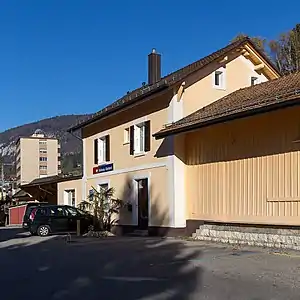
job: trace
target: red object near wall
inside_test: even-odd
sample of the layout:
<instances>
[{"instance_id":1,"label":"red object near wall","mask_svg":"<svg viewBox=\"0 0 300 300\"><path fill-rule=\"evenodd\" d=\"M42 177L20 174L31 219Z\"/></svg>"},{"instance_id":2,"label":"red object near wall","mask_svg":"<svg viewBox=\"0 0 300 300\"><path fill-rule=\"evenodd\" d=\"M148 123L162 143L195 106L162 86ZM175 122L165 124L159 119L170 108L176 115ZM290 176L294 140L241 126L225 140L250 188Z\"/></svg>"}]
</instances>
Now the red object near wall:
<instances>
[{"instance_id":1,"label":"red object near wall","mask_svg":"<svg viewBox=\"0 0 300 300\"><path fill-rule=\"evenodd\" d=\"M24 214L27 206L27 204L26 204L18 206L9 208L9 224L12 225L22 225L23 219Z\"/></svg>"}]
</instances>

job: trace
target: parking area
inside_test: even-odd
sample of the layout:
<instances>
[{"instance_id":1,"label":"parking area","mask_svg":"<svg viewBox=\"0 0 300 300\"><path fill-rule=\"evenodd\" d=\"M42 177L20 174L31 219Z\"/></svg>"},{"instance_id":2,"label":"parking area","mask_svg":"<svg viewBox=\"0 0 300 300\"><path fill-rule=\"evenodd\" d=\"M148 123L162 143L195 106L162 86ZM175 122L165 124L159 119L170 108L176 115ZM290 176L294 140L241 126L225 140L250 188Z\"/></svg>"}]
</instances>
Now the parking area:
<instances>
[{"instance_id":1,"label":"parking area","mask_svg":"<svg viewBox=\"0 0 300 300\"><path fill-rule=\"evenodd\" d=\"M289 299L299 300L300 290L300 253L272 253L268 250L251 248L235 248L225 245L219 245L175 239L124 237L102 239L90 238L73 238L69 244L63 236L54 236L43 238L30 236L19 228L0 228L0 265L1 299L11 300L28 299L34 300L39 299L47 300L54 299L132 299L234 299L238 300Z\"/></svg>"}]
</instances>

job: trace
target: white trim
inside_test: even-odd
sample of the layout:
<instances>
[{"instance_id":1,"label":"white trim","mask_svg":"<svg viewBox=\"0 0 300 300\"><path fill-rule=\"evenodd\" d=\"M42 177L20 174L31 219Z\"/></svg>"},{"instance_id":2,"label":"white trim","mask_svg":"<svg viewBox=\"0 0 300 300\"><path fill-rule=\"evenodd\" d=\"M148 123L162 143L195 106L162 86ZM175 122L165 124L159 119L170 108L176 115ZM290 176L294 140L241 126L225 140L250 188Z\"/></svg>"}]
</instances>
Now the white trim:
<instances>
[{"instance_id":1,"label":"white trim","mask_svg":"<svg viewBox=\"0 0 300 300\"><path fill-rule=\"evenodd\" d=\"M99 185L105 184L108 184L108 188L110 188L111 184L110 186L110 179L100 179L96 181L97 187L98 189Z\"/></svg>"},{"instance_id":2,"label":"white trim","mask_svg":"<svg viewBox=\"0 0 300 300\"><path fill-rule=\"evenodd\" d=\"M174 220L175 200L175 192L174 173L174 155L170 155L169 157L168 155L168 168L167 166L168 171L167 175L168 185L168 189L169 207L169 225L170 227L174 227ZM167 143L168 142L171 146L174 144L173 141L174 137L172 136L170 136L165 139L166 140L168 139Z\"/></svg>"},{"instance_id":3,"label":"white trim","mask_svg":"<svg viewBox=\"0 0 300 300\"><path fill-rule=\"evenodd\" d=\"M224 67L220 67L219 69L215 70L212 74L212 82L213 88L221 90L226 90L226 68ZM215 82L215 74L218 72L222 74L221 79L220 85L216 85Z\"/></svg>"},{"instance_id":4,"label":"white trim","mask_svg":"<svg viewBox=\"0 0 300 300\"><path fill-rule=\"evenodd\" d=\"M75 194L75 204L74 208L75 206L76 208L79 203L79 201L77 201L77 188L75 187L73 188L67 188L63 190L63 204L66 205L72 206L72 204L66 203L66 198L65 200L66 193L70 192L70 191L74 190Z\"/></svg>"},{"instance_id":5,"label":"white trim","mask_svg":"<svg viewBox=\"0 0 300 300\"><path fill-rule=\"evenodd\" d=\"M82 186L82 196L80 202L83 201L87 200L86 199L87 194L86 187L87 169L86 171L87 166L86 159L86 139L83 139L83 169Z\"/></svg>"},{"instance_id":6,"label":"white trim","mask_svg":"<svg viewBox=\"0 0 300 300\"><path fill-rule=\"evenodd\" d=\"M125 127L123 130L123 145L129 144L130 142L130 127Z\"/></svg>"},{"instance_id":7,"label":"white trim","mask_svg":"<svg viewBox=\"0 0 300 300\"><path fill-rule=\"evenodd\" d=\"M259 75L255 76L256 75L251 75L250 77L250 81L249 86L252 86L252 82L252 78L256 78L255 83L253 85L257 85L257 84L261 83L260 80L260 76Z\"/></svg>"},{"instance_id":8,"label":"white trim","mask_svg":"<svg viewBox=\"0 0 300 300\"><path fill-rule=\"evenodd\" d=\"M106 137L107 135L103 136L98 138L98 165L106 163Z\"/></svg>"},{"instance_id":9,"label":"white trim","mask_svg":"<svg viewBox=\"0 0 300 300\"><path fill-rule=\"evenodd\" d=\"M186 227L186 217L185 212L186 208L185 189L185 184L184 163L174 154L170 154L167 159L167 167L168 173L167 177L168 183L168 190L169 212L169 227ZM177 101L177 94L175 94L172 99L169 106L168 110L168 114L169 122L175 122L183 117L183 102L181 98L180 101ZM167 144L168 142L169 153L174 153L175 145L175 136L170 136L164 139Z\"/></svg>"},{"instance_id":10,"label":"white trim","mask_svg":"<svg viewBox=\"0 0 300 300\"><path fill-rule=\"evenodd\" d=\"M135 124L134 127L134 156L138 156L146 154L145 153L145 122L140 122L142 123ZM142 139L141 140L141 135L144 138ZM142 151L141 149L142 147Z\"/></svg>"},{"instance_id":11,"label":"white trim","mask_svg":"<svg viewBox=\"0 0 300 300\"><path fill-rule=\"evenodd\" d=\"M186 207L185 186L185 164L175 155L173 156L174 176L174 185L176 188L176 193L174 192L175 199L174 216L174 227L178 228L179 227L186 227Z\"/></svg>"},{"instance_id":12,"label":"white trim","mask_svg":"<svg viewBox=\"0 0 300 300\"><path fill-rule=\"evenodd\" d=\"M87 179L92 179L101 177L105 177L119 174L133 172L145 170L155 168L166 167L167 164L165 162L163 163L156 163L145 165L137 166L129 168L119 169L108 172L101 173L92 175L87 177Z\"/></svg>"}]
</instances>

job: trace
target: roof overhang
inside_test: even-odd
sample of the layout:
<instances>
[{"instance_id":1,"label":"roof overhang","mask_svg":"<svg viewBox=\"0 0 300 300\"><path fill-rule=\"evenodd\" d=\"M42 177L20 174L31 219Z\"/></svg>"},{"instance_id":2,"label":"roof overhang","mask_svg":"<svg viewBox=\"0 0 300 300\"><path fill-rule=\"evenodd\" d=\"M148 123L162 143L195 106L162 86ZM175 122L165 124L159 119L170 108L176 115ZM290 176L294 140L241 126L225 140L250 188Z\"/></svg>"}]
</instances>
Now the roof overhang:
<instances>
[{"instance_id":1,"label":"roof overhang","mask_svg":"<svg viewBox=\"0 0 300 300\"><path fill-rule=\"evenodd\" d=\"M244 56L249 58L255 65L256 70L259 71L266 73L269 78L270 79L274 79L279 77L282 75L278 70L276 67L270 60L263 52L264 51L259 51L256 46L252 42L251 45L248 41L243 47L243 53L242 53Z\"/></svg>"},{"instance_id":2,"label":"roof overhang","mask_svg":"<svg viewBox=\"0 0 300 300\"><path fill-rule=\"evenodd\" d=\"M197 130L201 128L207 127L218 124L234 120L253 116L277 110L294 106L300 106L300 99L299 95L295 95L294 97L290 97L289 100L275 103L262 107L253 108L251 109L236 113L229 114L225 116L215 118L207 121L195 123L185 126L168 130L163 130L152 135L158 140L164 138L168 136L176 135Z\"/></svg>"},{"instance_id":3,"label":"roof overhang","mask_svg":"<svg viewBox=\"0 0 300 300\"><path fill-rule=\"evenodd\" d=\"M40 180L36 182L34 180L31 182L27 184L21 185L20 189L27 188L36 186L40 186L49 184L58 183L62 182L69 181L77 180L82 178L82 175L79 175L75 176L64 176L66 177L55 176L55 178L49 180L49 178L45 177L44 180Z\"/></svg>"},{"instance_id":4,"label":"roof overhang","mask_svg":"<svg viewBox=\"0 0 300 300\"><path fill-rule=\"evenodd\" d=\"M109 109L107 109L97 115L96 113L92 118L91 118L68 129L67 132L71 133L77 130L92 124L117 112L121 111L124 109L134 106L138 102L144 99L148 99L146 98L153 99L150 97L156 94L169 88L169 84L165 82L163 82L148 91L145 88L145 92L144 92L131 97L133 98L129 100L131 101L125 101L119 105Z\"/></svg>"}]
</instances>

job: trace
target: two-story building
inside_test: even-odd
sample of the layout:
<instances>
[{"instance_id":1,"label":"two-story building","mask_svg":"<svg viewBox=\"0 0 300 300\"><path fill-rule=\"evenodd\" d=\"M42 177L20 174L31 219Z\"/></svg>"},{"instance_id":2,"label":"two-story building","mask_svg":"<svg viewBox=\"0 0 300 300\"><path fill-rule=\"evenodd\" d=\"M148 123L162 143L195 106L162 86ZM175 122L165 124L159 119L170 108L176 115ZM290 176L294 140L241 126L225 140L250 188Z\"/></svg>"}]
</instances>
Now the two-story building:
<instances>
[{"instance_id":1,"label":"two-story building","mask_svg":"<svg viewBox=\"0 0 300 300\"><path fill-rule=\"evenodd\" d=\"M148 55L148 83L133 91L129 92L121 98L98 112L90 119L73 127L69 131L74 132L80 129L83 141L84 169L82 183L82 194L88 196L92 188L107 187L113 187L116 192L116 197L132 204L121 210L118 222L119 227L126 231L136 229L148 229L150 233L169 234L186 232L187 227L193 228L194 223L188 212L188 201L186 191L186 170L184 156L185 149L184 136L167 136L161 139L156 139L152 136L163 128L185 117L225 96L239 89L277 78L281 75L264 54L247 38L246 38L235 42L189 65L166 76L161 78L161 56L154 50Z\"/></svg>"}]
</instances>

